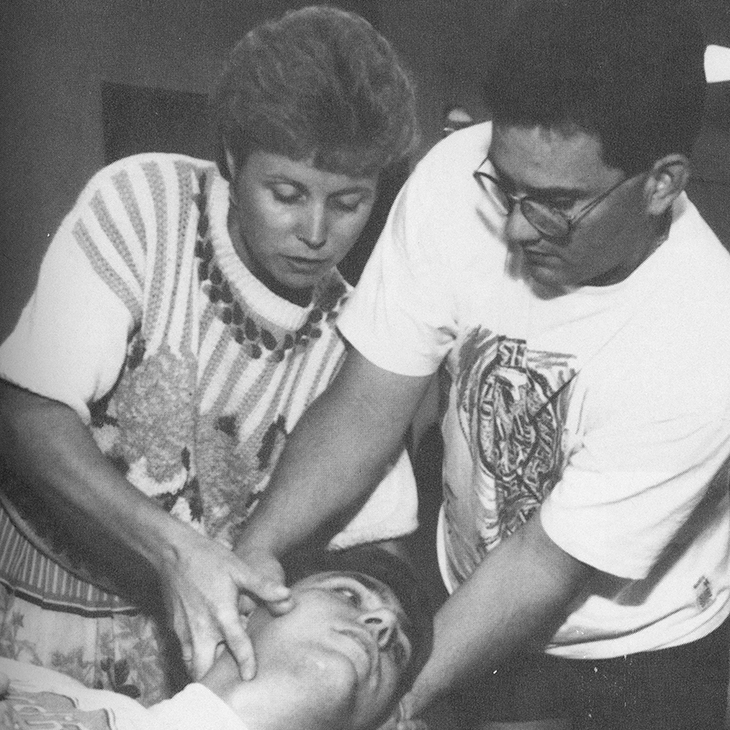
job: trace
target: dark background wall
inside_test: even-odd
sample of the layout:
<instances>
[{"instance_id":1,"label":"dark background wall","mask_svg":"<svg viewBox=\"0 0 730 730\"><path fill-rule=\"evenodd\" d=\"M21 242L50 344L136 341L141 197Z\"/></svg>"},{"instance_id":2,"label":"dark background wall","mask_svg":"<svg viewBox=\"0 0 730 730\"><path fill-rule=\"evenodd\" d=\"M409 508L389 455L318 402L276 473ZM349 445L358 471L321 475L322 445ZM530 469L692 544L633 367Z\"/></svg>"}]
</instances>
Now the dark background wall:
<instances>
[{"instance_id":1,"label":"dark background wall","mask_svg":"<svg viewBox=\"0 0 730 730\"><path fill-rule=\"evenodd\" d=\"M4 337L34 285L35 273L51 235L90 175L105 163L103 90L128 87L165 93L207 94L228 49L254 23L307 3L289 0L15 0L0 4L0 316L0 338ZM425 132L420 155L439 138L443 105L459 100L478 118L484 116L479 97L479 78L489 54L490 39L506 7L506 0L344 0L333 3L362 13L393 41L413 71L419 92L419 114ZM698 171L693 194L718 232L730 242L730 217L727 208L730 161L730 110L728 84L714 86L708 124L696 154ZM727 0L696 0L709 42L730 45L730 11ZM206 137L201 123L197 145Z\"/></svg>"}]
</instances>

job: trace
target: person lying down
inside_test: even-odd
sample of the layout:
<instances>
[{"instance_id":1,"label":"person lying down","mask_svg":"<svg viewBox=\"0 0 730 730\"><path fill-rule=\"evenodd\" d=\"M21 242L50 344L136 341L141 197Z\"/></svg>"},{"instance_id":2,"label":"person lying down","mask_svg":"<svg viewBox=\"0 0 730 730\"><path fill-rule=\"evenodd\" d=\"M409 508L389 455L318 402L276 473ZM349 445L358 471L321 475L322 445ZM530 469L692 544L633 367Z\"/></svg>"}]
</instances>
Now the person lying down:
<instances>
[{"instance_id":1,"label":"person lying down","mask_svg":"<svg viewBox=\"0 0 730 730\"><path fill-rule=\"evenodd\" d=\"M234 658L224 649L209 672L199 682L190 684L172 698L147 708L123 694L91 689L58 672L8 659L0 659L0 673L7 676L0 688L0 730L31 730L37 727L82 730L367 730L377 727L388 717L426 660L432 642L432 627L427 598L406 565L399 559L375 546L362 546L343 551L311 554L291 562L286 568L295 605L289 613L275 616L259 605L248 619L248 630L257 658L258 674L250 681L241 681Z\"/></svg>"}]
</instances>

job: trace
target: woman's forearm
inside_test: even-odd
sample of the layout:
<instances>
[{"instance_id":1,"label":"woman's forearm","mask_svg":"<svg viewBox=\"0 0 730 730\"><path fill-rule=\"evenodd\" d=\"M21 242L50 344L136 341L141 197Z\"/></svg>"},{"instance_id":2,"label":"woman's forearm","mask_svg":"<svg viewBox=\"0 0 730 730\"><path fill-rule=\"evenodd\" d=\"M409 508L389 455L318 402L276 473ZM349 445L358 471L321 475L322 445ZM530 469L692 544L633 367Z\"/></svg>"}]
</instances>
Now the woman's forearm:
<instances>
[{"instance_id":1,"label":"woman's forearm","mask_svg":"<svg viewBox=\"0 0 730 730\"><path fill-rule=\"evenodd\" d=\"M89 431L74 411L64 404L33 394L0 381L0 455L40 501L53 511L54 522L72 533L73 544L91 547L96 554L103 548L98 539L100 535L124 548L128 555L137 556L158 570L162 561L174 560L176 539L187 527L166 513L164 509L139 491L117 471L99 449Z\"/></svg>"}]
</instances>

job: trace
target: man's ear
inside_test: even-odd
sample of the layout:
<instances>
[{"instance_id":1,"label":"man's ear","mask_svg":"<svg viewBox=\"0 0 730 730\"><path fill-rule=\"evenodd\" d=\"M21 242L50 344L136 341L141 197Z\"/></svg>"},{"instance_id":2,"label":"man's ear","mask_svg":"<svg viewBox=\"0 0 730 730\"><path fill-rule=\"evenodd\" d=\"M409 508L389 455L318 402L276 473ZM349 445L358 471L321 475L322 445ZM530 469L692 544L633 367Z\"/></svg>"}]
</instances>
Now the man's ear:
<instances>
[{"instance_id":1,"label":"man's ear","mask_svg":"<svg viewBox=\"0 0 730 730\"><path fill-rule=\"evenodd\" d=\"M684 189L689 178L689 162L686 156L677 153L668 155L656 161L652 167L645 186L645 192L647 212L652 215L660 215L665 212Z\"/></svg>"}]
</instances>

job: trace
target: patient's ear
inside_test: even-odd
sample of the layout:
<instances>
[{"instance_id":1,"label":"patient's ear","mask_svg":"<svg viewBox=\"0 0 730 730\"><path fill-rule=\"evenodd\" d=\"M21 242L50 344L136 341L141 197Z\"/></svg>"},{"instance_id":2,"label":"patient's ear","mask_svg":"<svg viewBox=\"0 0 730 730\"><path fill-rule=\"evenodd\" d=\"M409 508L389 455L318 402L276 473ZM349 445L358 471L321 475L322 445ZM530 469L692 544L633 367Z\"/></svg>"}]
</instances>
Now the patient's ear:
<instances>
[{"instance_id":1,"label":"patient's ear","mask_svg":"<svg viewBox=\"0 0 730 730\"><path fill-rule=\"evenodd\" d=\"M688 159L683 154L671 154L663 157L654 163L647 179L644 190L646 202L646 211L651 215L659 216L666 211L685 188L688 181L690 168Z\"/></svg>"}]
</instances>

